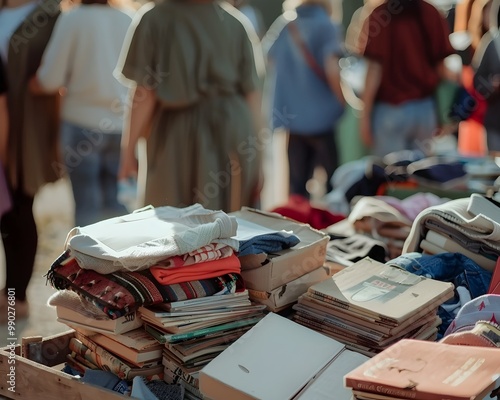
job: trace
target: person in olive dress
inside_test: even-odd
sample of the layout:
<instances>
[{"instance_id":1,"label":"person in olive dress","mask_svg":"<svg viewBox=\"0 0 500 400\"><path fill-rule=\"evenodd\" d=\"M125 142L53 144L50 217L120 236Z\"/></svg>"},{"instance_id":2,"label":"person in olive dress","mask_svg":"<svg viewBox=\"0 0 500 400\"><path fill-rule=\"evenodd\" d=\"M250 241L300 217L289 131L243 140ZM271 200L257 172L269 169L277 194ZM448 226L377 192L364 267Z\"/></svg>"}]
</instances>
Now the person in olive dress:
<instances>
[{"instance_id":1,"label":"person in olive dress","mask_svg":"<svg viewBox=\"0 0 500 400\"><path fill-rule=\"evenodd\" d=\"M198 203L209 209L222 210L228 212L237 210L244 206L257 206L262 185L262 146L259 134L262 123L260 112L260 78L258 73L262 61L255 32L246 29L239 11L227 3L210 0L166 1L155 5L149 4L139 10L117 68L118 77L135 86L129 117L123 135L120 180L138 174L139 204L180 207ZM139 151L139 172L136 154L139 138L145 138L145 152ZM145 153L146 161L143 165L141 155Z\"/></svg>"}]
</instances>

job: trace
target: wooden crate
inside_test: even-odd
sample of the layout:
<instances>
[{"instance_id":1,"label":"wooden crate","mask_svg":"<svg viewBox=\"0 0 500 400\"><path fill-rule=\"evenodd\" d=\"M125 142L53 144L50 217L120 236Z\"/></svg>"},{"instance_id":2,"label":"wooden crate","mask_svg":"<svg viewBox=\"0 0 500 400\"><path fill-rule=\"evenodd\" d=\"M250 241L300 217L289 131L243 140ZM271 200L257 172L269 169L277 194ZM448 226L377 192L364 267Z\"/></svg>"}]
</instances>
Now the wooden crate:
<instances>
[{"instance_id":1,"label":"wooden crate","mask_svg":"<svg viewBox=\"0 0 500 400\"><path fill-rule=\"evenodd\" d=\"M133 400L133 398L119 394L107 389L83 383L76 378L53 367L65 362L67 354L69 354L69 341L74 336L73 331L45 338L37 337L23 338L21 345L9 346L0 349L0 395L10 399L21 399L32 400L36 399L51 400L121 400L125 399ZM15 391L9 389L13 385L10 383L15 383ZM15 378L12 382L9 373ZM12 373L12 367L14 367L14 373Z\"/></svg>"}]
</instances>

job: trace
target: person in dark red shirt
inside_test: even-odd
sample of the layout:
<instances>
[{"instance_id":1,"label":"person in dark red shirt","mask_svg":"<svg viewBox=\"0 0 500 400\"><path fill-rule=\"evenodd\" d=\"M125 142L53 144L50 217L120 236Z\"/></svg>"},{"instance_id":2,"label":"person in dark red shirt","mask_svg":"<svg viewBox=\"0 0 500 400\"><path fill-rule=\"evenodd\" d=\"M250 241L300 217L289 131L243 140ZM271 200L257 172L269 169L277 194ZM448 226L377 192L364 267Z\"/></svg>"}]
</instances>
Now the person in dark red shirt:
<instances>
[{"instance_id":1,"label":"person in dark red shirt","mask_svg":"<svg viewBox=\"0 0 500 400\"><path fill-rule=\"evenodd\" d=\"M410 149L425 149L428 141L437 130L437 118L433 95L441 78L446 75L443 60L454 52L449 40L449 29L446 20L439 10L425 0L389 0L372 10L365 21L358 40L360 54L367 60L367 72L362 99L364 103L360 128L361 138L365 145L371 149L373 154L381 157L395 151Z\"/></svg>"}]
</instances>

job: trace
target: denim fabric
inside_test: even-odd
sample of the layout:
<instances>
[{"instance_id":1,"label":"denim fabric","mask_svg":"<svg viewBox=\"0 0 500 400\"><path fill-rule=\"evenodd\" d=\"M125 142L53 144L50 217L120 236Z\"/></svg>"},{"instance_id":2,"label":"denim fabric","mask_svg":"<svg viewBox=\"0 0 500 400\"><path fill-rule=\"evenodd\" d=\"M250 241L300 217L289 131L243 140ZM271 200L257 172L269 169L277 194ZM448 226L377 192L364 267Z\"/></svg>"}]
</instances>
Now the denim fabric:
<instances>
[{"instance_id":1,"label":"denim fabric","mask_svg":"<svg viewBox=\"0 0 500 400\"><path fill-rule=\"evenodd\" d=\"M128 213L126 209L117 199L117 177L120 158L120 147L121 135L117 133L104 133L96 129L89 129L63 121L61 128L61 146L64 163L71 182L75 204L75 226L85 226L109 218Z\"/></svg>"},{"instance_id":2,"label":"denim fabric","mask_svg":"<svg viewBox=\"0 0 500 400\"><path fill-rule=\"evenodd\" d=\"M336 96L325 81L318 77L306 60L303 53L292 37L289 29L284 26L270 46L267 54L270 64L274 66L275 78L271 84L272 88L272 108L270 112L271 122L273 129L282 128L298 133L311 135L323 132L332 128L339 120L343 112L343 107ZM314 59L319 66L323 66L327 57L332 56L341 57L344 53L341 28L338 24L333 22L322 6L315 4L303 4L296 8L297 14L296 23L302 39ZM287 21L283 15L280 20Z\"/></svg>"},{"instance_id":3,"label":"denim fabric","mask_svg":"<svg viewBox=\"0 0 500 400\"><path fill-rule=\"evenodd\" d=\"M386 103L376 103L372 115L372 128L374 137L375 147L373 151L374 155L381 157L393 152L404 150L419 150L425 152L429 151L432 136L437 127L437 122L434 101L430 98L406 102L400 105L394 105Z\"/></svg>"},{"instance_id":4,"label":"denim fabric","mask_svg":"<svg viewBox=\"0 0 500 400\"><path fill-rule=\"evenodd\" d=\"M403 254L402 255L386 263L398 266L409 272L422 276L441 281L454 283L455 287L464 286L470 293L472 299L476 298L487 293L492 276L492 273L482 268L469 258L459 253L445 253L433 255L426 255L415 252ZM442 307L439 307L438 314L443 321L438 332L438 338L442 336L452 321L456 316L446 310ZM447 301L446 304L451 305L459 301L457 293L455 297Z\"/></svg>"}]
</instances>

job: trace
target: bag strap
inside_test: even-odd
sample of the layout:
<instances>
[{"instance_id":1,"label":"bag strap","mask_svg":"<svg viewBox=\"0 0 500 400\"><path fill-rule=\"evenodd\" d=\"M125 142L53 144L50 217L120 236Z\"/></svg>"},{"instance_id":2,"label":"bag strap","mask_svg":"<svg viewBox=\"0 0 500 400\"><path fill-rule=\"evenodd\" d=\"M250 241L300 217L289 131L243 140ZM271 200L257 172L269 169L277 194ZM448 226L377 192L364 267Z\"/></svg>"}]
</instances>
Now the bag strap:
<instances>
[{"instance_id":1,"label":"bag strap","mask_svg":"<svg viewBox=\"0 0 500 400\"><path fill-rule=\"evenodd\" d=\"M328 80L324 71L316 61L314 57L308 48L301 36L296 21L290 21L287 26L291 34L292 38L301 52L307 64L320 79L328 83Z\"/></svg>"}]
</instances>

